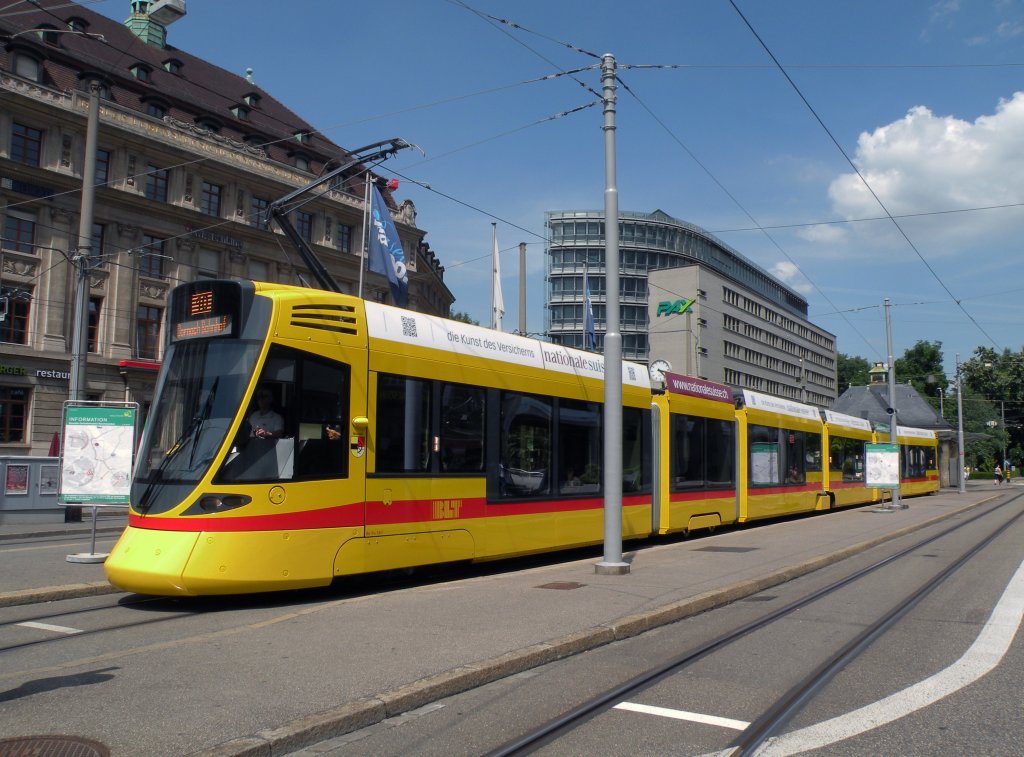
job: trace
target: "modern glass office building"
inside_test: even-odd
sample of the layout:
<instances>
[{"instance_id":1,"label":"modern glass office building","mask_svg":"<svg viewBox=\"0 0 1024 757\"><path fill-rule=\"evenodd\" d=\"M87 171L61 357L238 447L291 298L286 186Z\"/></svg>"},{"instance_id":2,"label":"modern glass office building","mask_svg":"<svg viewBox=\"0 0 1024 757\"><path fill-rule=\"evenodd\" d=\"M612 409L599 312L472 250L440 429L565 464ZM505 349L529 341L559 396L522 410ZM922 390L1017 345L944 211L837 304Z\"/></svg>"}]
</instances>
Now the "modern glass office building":
<instances>
[{"instance_id":1,"label":"modern glass office building","mask_svg":"<svg viewBox=\"0 0 1024 757\"><path fill-rule=\"evenodd\" d=\"M774 389L776 393L825 405L835 397L835 337L807 322L808 304L805 298L735 250L705 230L657 210L651 213L623 212L619 213L620 285L620 330L623 342L623 358L646 363L666 356L653 353L659 333L689 332L686 355L679 355L678 372L686 371L741 388ZM546 261L546 333L551 342L585 348L585 276L591 296L598 352L602 351L606 319L604 211L550 211L545 214L548 242ZM694 301L681 325L666 330L667 321L652 325L660 302L683 302ZM694 267L694 275L680 279L651 273ZM660 282L677 281L688 291L670 291ZM664 350L664 338L657 350Z\"/></svg>"}]
</instances>

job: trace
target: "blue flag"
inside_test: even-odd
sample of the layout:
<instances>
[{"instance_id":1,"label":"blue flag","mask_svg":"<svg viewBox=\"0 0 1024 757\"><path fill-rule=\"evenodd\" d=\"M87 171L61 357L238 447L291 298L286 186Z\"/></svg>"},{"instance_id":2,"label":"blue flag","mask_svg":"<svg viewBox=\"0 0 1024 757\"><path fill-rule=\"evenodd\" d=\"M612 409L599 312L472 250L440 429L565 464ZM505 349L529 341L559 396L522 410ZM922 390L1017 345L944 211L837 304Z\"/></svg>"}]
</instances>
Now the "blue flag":
<instances>
[{"instance_id":1,"label":"blue flag","mask_svg":"<svg viewBox=\"0 0 1024 757\"><path fill-rule=\"evenodd\" d=\"M406 307L408 303L408 277L405 257L396 228L386 204L376 186L372 186L371 225L368 246L368 266L370 271L385 275L388 279L394 304L399 307Z\"/></svg>"},{"instance_id":2,"label":"blue flag","mask_svg":"<svg viewBox=\"0 0 1024 757\"><path fill-rule=\"evenodd\" d=\"M585 349L589 351L596 351L596 337L593 310L588 278L586 270L584 276L585 302Z\"/></svg>"}]
</instances>

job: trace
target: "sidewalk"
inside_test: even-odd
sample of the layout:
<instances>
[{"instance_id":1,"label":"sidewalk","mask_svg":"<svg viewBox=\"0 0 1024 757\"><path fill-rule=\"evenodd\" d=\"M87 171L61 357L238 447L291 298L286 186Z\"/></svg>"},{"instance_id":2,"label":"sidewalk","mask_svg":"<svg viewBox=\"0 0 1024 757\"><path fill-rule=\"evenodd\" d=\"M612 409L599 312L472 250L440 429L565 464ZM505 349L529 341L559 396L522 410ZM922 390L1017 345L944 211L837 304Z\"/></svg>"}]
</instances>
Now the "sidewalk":
<instances>
[{"instance_id":1,"label":"sidewalk","mask_svg":"<svg viewBox=\"0 0 1024 757\"><path fill-rule=\"evenodd\" d=\"M93 529L92 508L85 507L80 522L64 522L64 510L0 511L0 552L3 556L4 571L0 571L0 607L116 592L106 579L101 562L79 563L68 561L68 555L91 554ZM127 524L127 508L97 509L95 550L97 554L107 553ZM26 540L45 541L30 548L19 543Z\"/></svg>"}]
</instances>

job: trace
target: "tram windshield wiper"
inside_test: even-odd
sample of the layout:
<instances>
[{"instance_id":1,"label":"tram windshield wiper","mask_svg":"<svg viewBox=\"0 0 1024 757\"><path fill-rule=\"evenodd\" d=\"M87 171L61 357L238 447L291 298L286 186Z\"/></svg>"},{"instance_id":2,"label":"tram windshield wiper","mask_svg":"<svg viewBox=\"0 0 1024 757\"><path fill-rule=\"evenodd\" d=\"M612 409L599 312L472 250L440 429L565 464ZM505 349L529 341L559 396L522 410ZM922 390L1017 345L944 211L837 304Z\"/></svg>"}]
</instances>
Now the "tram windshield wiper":
<instances>
[{"instance_id":1,"label":"tram windshield wiper","mask_svg":"<svg viewBox=\"0 0 1024 757\"><path fill-rule=\"evenodd\" d=\"M203 427L210 416L212 411L214 399L219 385L220 377L218 376L215 380L206 398L202 412L192 421L196 428L193 433L189 461L189 469L193 469L196 450L199 440L201 437Z\"/></svg>"}]
</instances>

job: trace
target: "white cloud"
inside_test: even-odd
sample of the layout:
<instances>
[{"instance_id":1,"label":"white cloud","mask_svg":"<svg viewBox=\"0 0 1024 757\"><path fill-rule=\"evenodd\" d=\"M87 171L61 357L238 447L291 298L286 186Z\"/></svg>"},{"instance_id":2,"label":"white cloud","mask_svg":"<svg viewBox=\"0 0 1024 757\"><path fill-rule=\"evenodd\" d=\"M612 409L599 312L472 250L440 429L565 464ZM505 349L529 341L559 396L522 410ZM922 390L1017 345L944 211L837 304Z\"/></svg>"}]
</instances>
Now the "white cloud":
<instances>
[{"instance_id":1,"label":"white cloud","mask_svg":"<svg viewBox=\"0 0 1024 757\"><path fill-rule=\"evenodd\" d=\"M812 286L802 273L797 265L789 261L778 261L771 267L770 272L773 276L801 294L807 294L813 290Z\"/></svg>"},{"instance_id":2,"label":"white cloud","mask_svg":"<svg viewBox=\"0 0 1024 757\"><path fill-rule=\"evenodd\" d=\"M993 114L980 116L972 122L950 116L937 116L925 106L914 107L900 120L860 135L854 160L859 170L892 215L899 215L967 209L1022 202L1024 195L1024 92L1016 92L1010 100L1001 100ZM989 211L941 216L942 222L929 225L938 233L962 239L1003 231L1011 225L1019 226L1020 214L1014 211ZM873 217L882 214L878 204L857 174L849 173L836 178L830 185L829 195L836 210L847 218Z\"/></svg>"},{"instance_id":3,"label":"white cloud","mask_svg":"<svg viewBox=\"0 0 1024 757\"><path fill-rule=\"evenodd\" d=\"M840 226L828 224L820 224L798 229L795 233L799 237L809 242L824 244L837 244L846 240L848 232Z\"/></svg>"}]
</instances>

